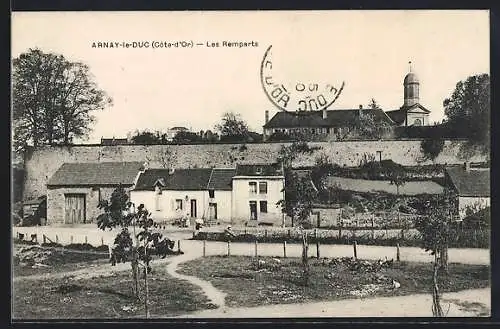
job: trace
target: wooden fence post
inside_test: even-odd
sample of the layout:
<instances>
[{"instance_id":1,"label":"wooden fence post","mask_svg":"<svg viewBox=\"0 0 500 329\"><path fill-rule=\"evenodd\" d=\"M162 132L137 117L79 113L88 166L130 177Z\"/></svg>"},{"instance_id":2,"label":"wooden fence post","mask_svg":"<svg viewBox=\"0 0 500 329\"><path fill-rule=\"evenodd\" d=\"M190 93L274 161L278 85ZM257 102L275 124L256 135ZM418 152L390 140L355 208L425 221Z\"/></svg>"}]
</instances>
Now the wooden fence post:
<instances>
[{"instance_id":1,"label":"wooden fence post","mask_svg":"<svg viewBox=\"0 0 500 329\"><path fill-rule=\"evenodd\" d=\"M59 241L58 235L56 235L55 238L56 243L60 242Z\"/></svg>"},{"instance_id":2,"label":"wooden fence post","mask_svg":"<svg viewBox=\"0 0 500 329\"><path fill-rule=\"evenodd\" d=\"M355 240L353 243L354 255L354 259L357 260L357 243Z\"/></svg>"},{"instance_id":3,"label":"wooden fence post","mask_svg":"<svg viewBox=\"0 0 500 329\"><path fill-rule=\"evenodd\" d=\"M47 243L46 242L46 237L44 233L42 236L43 240L43 244Z\"/></svg>"},{"instance_id":4,"label":"wooden fence post","mask_svg":"<svg viewBox=\"0 0 500 329\"><path fill-rule=\"evenodd\" d=\"M284 241L283 244L283 254L284 256L282 257L286 258L287 257L286 254L286 241Z\"/></svg>"},{"instance_id":5,"label":"wooden fence post","mask_svg":"<svg viewBox=\"0 0 500 329\"><path fill-rule=\"evenodd\" d=\"M258 257L258 242L259 241L255 240L255 257Z\"/></svg>"},{"instance_id":6,"label":"wooden fence post","mask_svg":"<svg viewBox=\"0 0 500 329\"><path fill-rule=\"evenodd\" d=\"M70 244L73 244L73 237L71 234L70 239Z\"/></svg>"},{"instance_id":7,"label":"wooden fence post","mask_svg":"<svg viewBox=\"0 0 500 329\"><path fill-rule=\"evenodd\" d=\"M206 255L206 240L203 240L203 257L207 256Z\"/></svg>"},{"instance_id":8,"label":"wooden fence post","mask_svg":"<svg viewBox=\"0 0 500 329\"><path fill-rule=\"evenodd\" d=\"M315 233L316 250L317 255L317 259L321 258L320 257L320 250L317 230L315 229L314 233Z\"/></svg>"},{"instance_id":9,"label":"wooden fence post","mask_svg":"<svg viewBox=\"0 0 500 329\"><path fill-rule=\"evenodd\" d=\"M88 238L85 234L85 244L89 243L88 242Z\"/></svg>"},{"instance_id":10,"label":"wooden fence post","mask_svg":"<svg viewBox=\"0 0 500 329\"><path fill-rule=\"evenodd\" d=\"M228 239L227 244L227 255L230 256L230 242Z\"/></svg>"},{"instance_id":11,"label":"wooden fence post","mask_svg":"<svg viewBox=\"0 0 500 329\"><path fill-rule=\"evenodd\" d=\"M101 239L101 245L104 245L104 240L102 236Z\"/></svg>"},{"instance_id":12,"label":"wooden fence post","mask_svg":"<svg viewBox=\"0 0 500 329\"><path fill-rule=\"evenodd\" d=\"M177 243L178 248L178 252L182 251L181 250L180 244L180 240L178 240Z\"/></svg>"},{"instance_id":13,"label":"wooden fence post","mask_svg":"<svg viewBox=\"0 0 500 329\"><path fill-rule=\"evenodd\" d=\"M397 254L396 256L397 262L400 262L400 246L398 242L397 245Z\"/></svg>"}]
</instances>

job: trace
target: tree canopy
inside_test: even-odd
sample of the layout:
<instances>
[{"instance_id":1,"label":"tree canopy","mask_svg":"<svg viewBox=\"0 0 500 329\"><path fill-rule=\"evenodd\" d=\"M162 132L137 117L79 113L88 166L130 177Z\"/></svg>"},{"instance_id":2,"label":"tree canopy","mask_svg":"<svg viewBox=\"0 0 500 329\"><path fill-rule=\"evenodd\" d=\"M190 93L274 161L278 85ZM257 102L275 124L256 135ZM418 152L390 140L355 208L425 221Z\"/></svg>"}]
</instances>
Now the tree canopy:
<instances>
[{"instance_id":1,"label":"tree canopy","mask_svg":"<svg viewBox=\"0 0 500 329\"><path fill-rule=\"evenodd\" d=\"M216 130L220 132L221 137L221 141L246 141L249 135L249 131L247 123L242 119L240 115L233 112L227 112L223 114L223 115L220 123L215 126Z\"/></svg>"},{"instance_id":2,"label":"tree canopy","mask_svg":"<svg viewBox=\"0 0 500 329\"><path fill-rule=\"evenodd\" d=\"M480 75L469 76L466 80L458 82L450 98L446 98L443 103L445 113L448 123L464 132L472 145L482 146L488 152L490 148L490 78L488 74L478 74Z\"/></svg>"},{"instance_id":3,"label":"tree canopy","mask_svg":"<svg viewBox=\"0 0 500 329\"><path fill-rule=\"evenodd\" d=\"M71 144L74 138L87 136L95 119L92 113L112 104L112 100L105 92L100 89L92 79L89 67L81 62L72 62L66 59L62 54L46 53L38 49L31 49L13 60L13 84L12 88L13 106L14 147L18 150L28 145L37 146L43 144Z\"/></svg>"}]
</instances>

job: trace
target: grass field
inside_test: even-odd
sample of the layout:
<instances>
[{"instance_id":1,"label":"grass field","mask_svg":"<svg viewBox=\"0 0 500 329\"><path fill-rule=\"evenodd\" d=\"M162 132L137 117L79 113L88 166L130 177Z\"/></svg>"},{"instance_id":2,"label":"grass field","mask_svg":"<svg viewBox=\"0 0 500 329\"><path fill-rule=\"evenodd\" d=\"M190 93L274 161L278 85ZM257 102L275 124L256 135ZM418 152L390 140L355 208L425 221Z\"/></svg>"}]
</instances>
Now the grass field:
<instances>
[{"instance_id":1,"label":"grass field","mask_svg":"<svg viewBox=\"0 0 500 329\"><path fill-rule=\"evenodd\" d=\"M181 264L181 273L187 274L194 273L209 281L217 288L227 293L226 304L231 307L248 306L329 300L375 296L394 296L421 293L430 293L432 271L430 263L417 263L403 262L380 268L374 268L373 262L362 261L354 262L347 259L334 261L330 259L310 259L310 267L309 286L304 286L300 259L289 258L276 260L272 258L260 257L261 265L251 257L229 256L231 257L211 256ZM467 289L489 287L490 266L450 264L449 273L441 278L440 288L444 292L449 292ZM392 285L392 280L397 281L401 286L395 290Z\"/></svg>"},{"instance_id":2,"label":"grass field","mask_svg":"<svg viewBox=\"0 0 500 329\"><path fill-rule=\"evenodd\" d=\"M145 316L144 303L135 299L132 293L132 280L130 271L124 271L109 276L87 279L61 278L46 280L19 280L13 282L13 319L57 319L122 318L136 318ZM172 278L159 268L149 279L149 306L151 317L166 317L214 307L208 300L199 288L186 282ZM141 283L141 295L143 295L143 284Z\"/></svg>"}]
</instances>

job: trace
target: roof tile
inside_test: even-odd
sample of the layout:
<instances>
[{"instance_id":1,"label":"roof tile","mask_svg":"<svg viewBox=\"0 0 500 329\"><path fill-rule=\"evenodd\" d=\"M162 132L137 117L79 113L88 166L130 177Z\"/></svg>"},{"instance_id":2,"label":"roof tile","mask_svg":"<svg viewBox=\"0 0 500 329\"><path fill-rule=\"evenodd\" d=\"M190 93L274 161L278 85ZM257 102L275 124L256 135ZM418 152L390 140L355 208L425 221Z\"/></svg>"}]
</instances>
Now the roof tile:
<instances>
[{"instance_id":1,"label":"roof tile","mask_svg":"<svg viewBox=\"0 0 500 329\"><path fill-rule=\"evenodd\" d=\"M143 162L101 162L99 163L64 163L54 174L48 181L47 186L88 186L111 185L132 185L138 173L143 167Z\"/></svg>"}]
</instances>

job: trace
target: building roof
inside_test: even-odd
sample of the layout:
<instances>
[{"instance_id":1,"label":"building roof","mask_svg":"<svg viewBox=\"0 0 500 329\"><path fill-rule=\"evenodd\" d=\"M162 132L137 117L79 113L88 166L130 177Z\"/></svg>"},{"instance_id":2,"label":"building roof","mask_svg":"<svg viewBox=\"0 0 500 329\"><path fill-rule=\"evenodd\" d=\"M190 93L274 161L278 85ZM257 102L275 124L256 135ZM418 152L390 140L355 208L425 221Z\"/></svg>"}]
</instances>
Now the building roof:
<instances>
[{"instance_id":1,"label":"building roof","mask_svg":"<svg viewBox=\"0 0 500 329\"><path fill-rule=\"evenodd\" d=\"M283 174L282 170L281 165L277 163L271 164L238 164L236 167L236 176L282 176Z\"/></svg>"},{"instance_id":2,"label":"building roof","mask_svg":"<svg viewBox=\"0 0 500 329\"><path fill-rule=\"evenodd\" d=\"M410 72L405 76L404 80L404 84L416 83L420 83L419 82L418 76L415 73L411 72Z\"/></svg>"},{"instance_id":3,"label":"building roof","mask_svg":"<svg viewBox=\"0 0 500 329\"><path fill-rule=\"evenodd\" d=\"M207 186L208 189L219 190L232 190L232 179L236 174L236 169L224 169L214 168L213 170Z\"/></svg>"},{"instance_id":4,"label":"building roof","mask_svg":"<svg viewBox=\"0 0 500 329\"><path fill-rule=\"evenodd\" d=\"M411 112L412 109L418 108L422 110L427 113L430 113L430 110L426 109L425 107L418 103L417 103L410 106L403 106L399 109L385 112L388 117L390 117L392 121L398 124L398 125L403 123L406 119L406 116L407 112Z\"/></svg>"},{"instance_id":5,"label":"building roof","mask_svg":"<svg viewBox=\"0 0 500 329\"><path fill-rule=\"evenodd\" d=\"M342 127L351 126L359 116L360 109L338 109L334 110L326 110L327 114L326 119L323 119L323 111L291 112L285 111L281 111L275 114L264 126L264 128L277 128L314 127ZM375 120L378 120L393 124L392 120L387 116L383 110L367 108L368 109L361 109L362 113L370 112L375 116Z\"/></svg>"},{"instance_id":6,"label":"building roof","mask_svg":"<svg viewBox=\"0 0 500 329\"><path fill-rule=\"evenodd\" d=\"M454 187L459 196L470 197L490 197L490 169L471 169L467 171L462 167L447 167L446 171L453 187Z\"/></svg>"},{"instance_id":7,"label":"building roof","mask_svg":"<svg viewBox=\"0 0 500 329\"><path fill-rule=\"evenodd\" d=\"M205 190L209 189L220 190L231 190L231 182L236 170L234 169L208 168L195 168L193 169L176 169L173 173L169 173L169 169L149 169L140 174L135 187L134 190L146 190L153 191L156 183L160 181L163 189L170 190Z\"/></svg>"},{"instance_id":8,"label":"building roof","mask_svg":"<svg viewBox=\"0 0 500 329\"><path fill-rule=\"evenodd\" d=\"M134 190L154 190L155 183L159 180L164 184L163 188L167 190L206 190L212 172L212 168L195 168L193 169L175 169L173 173L169 174L169 169L149 169L140 174L135 187Z\"/></svg>"},{"instance_id":9,"label":"building roof","mask_svg":"<svg viewBox=\"0 0 500 329\"><path fill-rule=\"evenodd\" d=\"M120 184L127 185L133 185L138 172L143 168L143 162L102 162L98 163L64 163L54 174L49 180L47 184L48 187L63 186L107 186L111 185L116 186Z\"/></svg>"},{"instance_id":10,"label":"building roof","mask_svg":"<svg viewBox=\"0 0 500 329\"><path fill-rule=\"evenodd\" d=\"M399 109L397 110L387 111L386 113L392 120L394 122L399 125L400 124L404 123L404 122L406 119L406 115L407 111L404 109Z\"/></svg>"}]
</instances>

